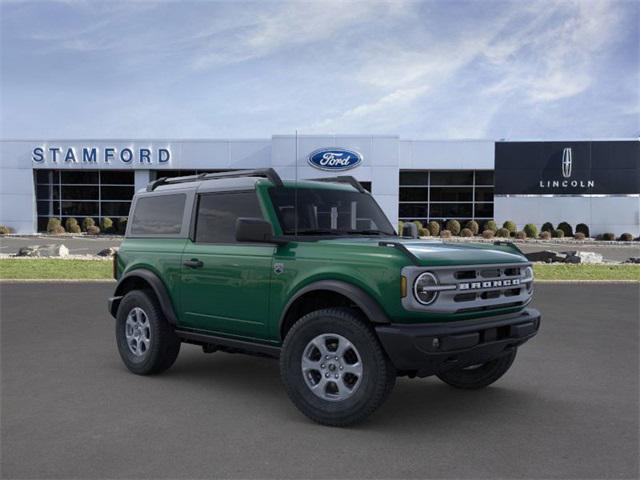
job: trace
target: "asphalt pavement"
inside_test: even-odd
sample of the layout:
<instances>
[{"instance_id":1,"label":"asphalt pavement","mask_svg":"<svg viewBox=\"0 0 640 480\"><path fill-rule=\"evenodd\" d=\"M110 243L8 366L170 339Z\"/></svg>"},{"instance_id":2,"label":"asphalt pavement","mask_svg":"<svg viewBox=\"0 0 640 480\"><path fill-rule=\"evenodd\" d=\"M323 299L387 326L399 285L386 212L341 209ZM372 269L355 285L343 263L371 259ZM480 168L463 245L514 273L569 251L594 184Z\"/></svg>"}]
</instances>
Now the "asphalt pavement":
<instances>
[{"instance_id":1,"label":"asphalt pavement","mask_svg":"<svg viewBox=\"0 0 640 480\"><path fill-rule=\"evenodd\" d=\"M338 429L316 425L300 414L289 401L280 382L277 363L269 359L221 353L205 354L195 346L184 346L174 368L159 377L141 377L130 374L121 363L114 344L114 321L106 313L105 302L114 284L87 283L0 283L1 369L1 465L3 478L520 478L638 478L639 420L639 284L539 284L534 305L544 313L540 335L521 348L515 364L502 380L483 391L466 392L453 389L435 379L400 379L389 400L368 422L354 428Z\"/></svg>"}]
</instances>

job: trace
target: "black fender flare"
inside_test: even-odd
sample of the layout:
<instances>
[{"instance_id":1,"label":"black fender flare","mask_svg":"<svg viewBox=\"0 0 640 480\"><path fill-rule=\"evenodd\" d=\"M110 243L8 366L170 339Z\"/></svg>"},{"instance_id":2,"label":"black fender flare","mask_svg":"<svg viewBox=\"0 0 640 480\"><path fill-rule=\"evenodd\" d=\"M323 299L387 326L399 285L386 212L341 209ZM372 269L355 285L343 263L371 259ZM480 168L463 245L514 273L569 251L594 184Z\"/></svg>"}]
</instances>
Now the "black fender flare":
<instances>
[{"instance_id":1,"label":"black fender flare","mask_svg":"<svg viewBox=\"0 0 640 480\"><path fill-rule=\"evenodd\" d=\"M159 277L151 271L146 269L135 269L122 276L117 283L114 295L109 301L109 310L112 316L116 317L119 304L125 293L124 287L127 282L134 278L139 279L150 285L157 299L163 313L170 324L177 325L177 319L172 302L165 285Z\"/></svg>"},{"instance_id":2,"label":"black fender flare","mask_svg":"<svg viewBox=\"0 0 640 480\"><path fill-rule=\"evenodd\" d=\"M391 323L387 315L377 302L367 293L360 288L347 282L336 280L320 280L312 283L298 290L288 301L284 308L279 321L279 330L281 331L284 321L291 306L302 296L310 292L324 290L338 293L350 299L354 304L358 306L372 323L383 324Z\"/></svg>"}]
</instances>

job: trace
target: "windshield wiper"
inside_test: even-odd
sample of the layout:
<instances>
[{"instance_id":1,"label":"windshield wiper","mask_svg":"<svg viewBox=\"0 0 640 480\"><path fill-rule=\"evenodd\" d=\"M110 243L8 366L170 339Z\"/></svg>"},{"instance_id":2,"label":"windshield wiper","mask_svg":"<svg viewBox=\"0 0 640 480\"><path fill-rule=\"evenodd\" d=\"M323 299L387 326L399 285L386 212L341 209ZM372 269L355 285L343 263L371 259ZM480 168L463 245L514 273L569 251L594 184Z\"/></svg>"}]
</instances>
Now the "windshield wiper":
<instances>
[{"instance_id":1,"label":"windshield wiper","mask_svg":"<svg viewBox=\"0 0 640 480\"><path fill-rule=\"evenodd\" d=\"M352 234L373 235L383 235L392 236L392 234L380 230L374 229L368 229L370 230L366 230L348 231L348 233Z\"/></svg>"},{"instance_id":2,"label":"windshield wiper","mask_svg":"<svg viewBox=\"0 0 640 480\"><path fill-rule=\"evenodd\" d=\"M305 230L298 230L297 234L300 235L334 235L343 234L346 232L334 230L309 229ZM295 232L291 232L292 235Z\"/></svg>"}]
</instances>

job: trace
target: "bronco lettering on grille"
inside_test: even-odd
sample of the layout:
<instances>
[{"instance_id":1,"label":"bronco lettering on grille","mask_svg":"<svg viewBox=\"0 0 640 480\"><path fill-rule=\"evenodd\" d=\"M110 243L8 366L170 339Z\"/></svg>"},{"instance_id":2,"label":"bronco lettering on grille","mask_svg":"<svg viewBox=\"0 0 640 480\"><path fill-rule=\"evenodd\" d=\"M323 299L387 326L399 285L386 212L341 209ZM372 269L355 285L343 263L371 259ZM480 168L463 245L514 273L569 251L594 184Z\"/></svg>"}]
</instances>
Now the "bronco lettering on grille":
<instances>
[{"instance_id":1,"label":"bronco lettering on grille","mask_svg":"<svg viewBox=\"0 0 640 480\"><path fill-rule=\"evenodd\" d=\"M520 279L507 279L505 280L499 280L476 282L470 282L462 283L458 284L458 290L470 290L501 287L514 286L520 285Z\"/></svg>"}]
</instances>

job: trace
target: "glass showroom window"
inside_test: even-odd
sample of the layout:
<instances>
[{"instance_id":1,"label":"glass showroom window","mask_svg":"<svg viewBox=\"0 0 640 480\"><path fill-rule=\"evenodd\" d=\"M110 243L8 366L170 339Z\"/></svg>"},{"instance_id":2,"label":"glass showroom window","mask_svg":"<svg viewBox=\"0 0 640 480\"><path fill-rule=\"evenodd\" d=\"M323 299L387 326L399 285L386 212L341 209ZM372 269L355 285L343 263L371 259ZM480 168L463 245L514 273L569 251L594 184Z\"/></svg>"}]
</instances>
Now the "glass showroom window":
<instances>
[{"instance_id":1,"label":"glass showroom window","mask_svg":"<svg viewBox=\"0 0 640 480\"><path fill-rule=\"evenodd\" d=\"M64 225L65 218L74 217L80 222L86 217L92 217L98 225L105 216L114 220L128 216L132 198L134 194L134 171L89 171L53 170L35 170L38 225L38 231L45 231L50 217L60 218Z\"/></svg>"},{"instance_id":2,"label":"glass showroom window","mask_svg":"<svg viewBox=\"0 0 640 480\"><path fill-rule=\"evenodd\" d=\"M474 220L484 220L493 218L494 172L487 170L458 170L452 171L433 170L429 171L400 171L399 210L399 219L405 221L420 220L425 223L431 220L444 221L451 219L456 219L461 221Z\"/></svg>"}]
</instances>

